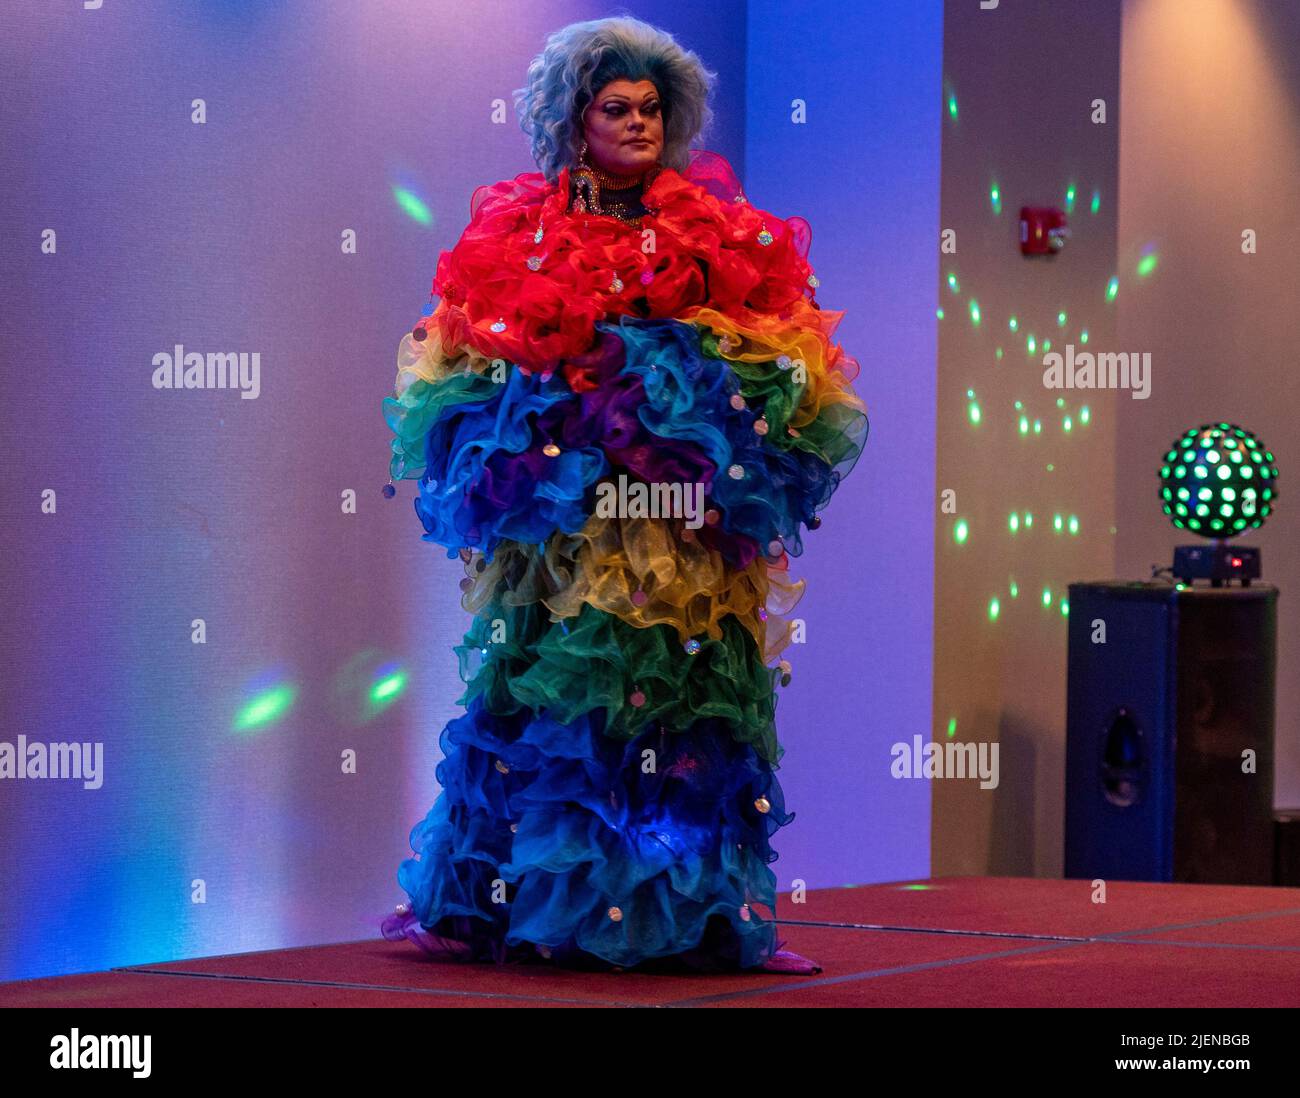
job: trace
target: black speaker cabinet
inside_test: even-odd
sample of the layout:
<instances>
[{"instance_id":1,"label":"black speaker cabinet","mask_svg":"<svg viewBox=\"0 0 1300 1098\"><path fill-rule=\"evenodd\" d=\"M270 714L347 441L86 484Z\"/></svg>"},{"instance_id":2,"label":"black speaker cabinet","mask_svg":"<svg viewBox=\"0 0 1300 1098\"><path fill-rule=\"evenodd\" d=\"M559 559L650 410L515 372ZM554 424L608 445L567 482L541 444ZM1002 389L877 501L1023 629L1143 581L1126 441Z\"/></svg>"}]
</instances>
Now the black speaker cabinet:
<instances>
[{"instance_id":1,"label":"black speaker cabinet","mask_svg":"<svg viewBox=\"0 0 1300 1098\"><path fill-rule=\"evenodd\" d=\"M1274 737L1277 588L1268 586L1178 589L1165 582L1116 582L1070 584L1066 773L1065 876L1071 878L1272 885L1274 877Z\"/></svg>"},{"instance_id":2,"label":"black speaker cabinet","mask_svg":"<svg viewBox=\"0 0 1300 1098\"><path fill-rule=\"evenodd\" d=\"M1275 813L1275 859L1274 884L1284 887L1300 887L1300 809L1283 809Z\"/></svg>"}]
</instances>

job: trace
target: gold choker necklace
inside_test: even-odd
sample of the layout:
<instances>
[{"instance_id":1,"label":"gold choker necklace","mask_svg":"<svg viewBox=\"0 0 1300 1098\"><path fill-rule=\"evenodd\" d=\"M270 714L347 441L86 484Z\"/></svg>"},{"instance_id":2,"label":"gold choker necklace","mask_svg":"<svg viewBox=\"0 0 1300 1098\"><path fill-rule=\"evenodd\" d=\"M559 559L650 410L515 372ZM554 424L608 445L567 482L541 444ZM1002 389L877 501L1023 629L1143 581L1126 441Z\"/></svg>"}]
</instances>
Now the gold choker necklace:
<instances>
[{"instance_id":1,"label":"gold choker necklace","mask_svg":"<svg viewBox=\"0 0 1300 1098\"><path fill-rule=\"evenodd\" d=\"M659 174L661 167L657 162L639 175L620 176L603 170L589 163L580 161L570 178L570 211L603 214L638 227L647 210L640 200L641 196Z\"/></svg>"},{"instance_id":2,"label":"gold choker necklace","mask_svg":"<svg viewBox=\"0 0 1300 1098\"><path fill-rule=\"evenodd\" d=\"M590 169L603 189L625 189L636 185L644 178L645 172L633 175L617 175L591 165Z\"/></svg>"}]
</instances>

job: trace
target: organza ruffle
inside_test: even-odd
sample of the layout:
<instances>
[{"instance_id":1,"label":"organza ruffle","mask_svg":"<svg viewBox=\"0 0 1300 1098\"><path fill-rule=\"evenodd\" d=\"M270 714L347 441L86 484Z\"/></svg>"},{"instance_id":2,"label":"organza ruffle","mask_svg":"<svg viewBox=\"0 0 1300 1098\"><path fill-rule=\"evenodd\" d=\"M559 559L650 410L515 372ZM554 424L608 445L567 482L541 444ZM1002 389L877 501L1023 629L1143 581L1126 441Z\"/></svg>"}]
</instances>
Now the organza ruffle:
<instances>
[{"instance_id":1,"label":"organza ruffle","mask_svg":"<svg viewBox=\"0 0 1300 1098\"><path fill-rule=\"evenodd\" d=\"M411 897L412 915L434 935L467 943L474 958L503 960L539 954L563 961L585 954L625 968L666 956L692 956L703 966L751 968L761 965L775 950L774 926L754 908L776 902L770 836L790 819L773 768L712 721L701 721L684 736L652 728L626 744L606 738L586 717L567 725L534 713L495 715L473 702L464 715L448 723L440 739L445 757L436 769L442 792L427 816L411 832L411 848L419 856L401 863L398 880Z\"/></svg>"},{"instance_id":2,"label":"organza ruffle","mask_svg":"<svg viewBox=\"0 0 1300 1098\"><path fill-rule=\"evenodd\" d=\"M539 544L556 531L573 533L596 508L595 483L608 472L625 473L644 484L698 486L720 516L719 531L743 541L729 546L706 534L733 564L744 568L758 551L772 558L802 552L801 525L810 523L860 454L867 420L854 396L823 380L821 414L808 421L801 394L805 384L782 360L754 361L754 348L785 346L759 343L755 333L737 361L705 355L697 327L676 321L621 318L617 324L599 324L596 346L570 363L591 386L573 394L558 376L529 375L468 353L455 358L442 351L416 351L405 340L399 354L401 393L384 404L394 434L393 474L421 478L416 509L430 539L453 551L474 548L491 555L502 539Z\"/></svg>"},{"instance_id":3,"label":"organza ruffle","mask_svg":"<svg viewBox=\"0 0 1300 1098\"><path fill-rule=\"evenodd\" d=\"M726 722L737 741L753 744L761 757L776 763L781 754L774 726L776 670L765 665L753 636L732 616L721 620L721 636L692 638L690 652L670 626L637 627L584 603L576 617L553 621L548 610L539 602L515 607L492 602L476 618L457 649L461 676L467 685L460 704L480 698L491 713L504 716L528 709L545 712L565 724L603 710L605 735L622 741L634 738L652 724L682 733L699 719L712 718Z\"/></svg>"},{"instance_id":4,"label":"organza ruffle","mask_svg":"<svg viewBox=\"0 0 1300 1098\"><path fill-rule=\"evenodd\" d=\"M433 421L426 437L425 468L414 507L426 530L425 539L446 546L450 554L461 547L478 548L490 554L503 538L540 543L556 530L575 531L586 521L588 489L609 469L603 451L595 446L572 448L551 456L534 426L539 416L558 403L573 400L566 386L557 379L546 381L512 370L501 385L479 375L471 375L476 395L486 393L486 400L448 404L446 413ZM430 400L447 387L461 384L457 375L427 387Z\"/></svg>"},{"instance_id":5,"label":"organza ruffle","mask_svg":"<svg viewBox=\"0 0 1300 1098\"><path fill-rule=\"evenodd\" d=\"M489 358L501 357L532 373L558 369L562 362L591 348L594 324L609 315L676 317L692 306L707 306L735 316L747 311L776 314L811 294L807 224L798 219L791 223L743 202L722 203L706 188L671 169L663 169L646 189L641 201L653 212L653 248L647 248L643 232L615 218L566 212L569 195L568 168L548 187L536 173L522 175L486 191L456 246L440 255L432 292L442 298L433 314L417 326L449 349L467 346Z\"/></svg>"},{"instance_id":6,"label":"organza ruffle","mask_svg":"<svg viewBox=\"0 0 1300 1098\"><path fill-rule=\"evenodd\" d=\"M661 170L642 195L650 215L639 229L609 217L568 212L568 170L554 184L531 172L476 190L461 240L439 257L433 304L398 348L397 381L383 411L392 434L390 476L417 481L415 508L430 540L466 561L463 605L476 616L457 652L466 711L443 729L438 800L410 835L413 852L397 874L412 901L382 923L385 937L410 940L438 956L503 960L542 957L573 965L649 966L670 958L697 967L815 971L810 962L781 953L772 924L753 909L775 901L770 835L790 819L773 771L782 754L775 727L775 681L788 682L789 663L770 666L792 638L789 614L804 589L788 577L789 558L860 454L867 435L866 409L851 388L858 366L833 339L841 315L816 306L807 223L751 207L726 159L697 149L686 171ZM640 510L648 494L689 508Z\"/></svg>"},{"instance_id":7,"label":"organza ruffle","mask_svg":"<svg viewBox=\"0 0 1300 1098\"><path fill-rule=\"evenodd\" d=\"M763 410L772 443L780 447L807 450L846 476L866 442L868 431L867 409L850 384L858 372L858 364L829 340L842 314L810 310L818 324L806 326L774 317L754 317L744 324L710 309L692 310L688 321L699 329L704 353L724 358L740 381L740 392L750 404Z\"/></svg>"},{"instance_id":8,"label":"organza ruffle","mask_svg":"<svg viewBox=\"0 0 1300 1098\"><path fill-rule=\"evenodd\" d=\"M753 637L767 664L775 661L790 642L792 625L787 616L803 595L805 581L791 581L786 573L757 559L741 570L731 567L719 551L709 548L684 524L647 518L591 517L579 532L554 536L542 547L505 542L490 562L475 554L466 563L467 586L461 602L466 611L481 616L494 600L511 607L543 602L556 618L573 618L585 603L639 627L671 625L682 644L695 635L721 639L723 618L734 617Z\"/></svg>"}]
</instances>

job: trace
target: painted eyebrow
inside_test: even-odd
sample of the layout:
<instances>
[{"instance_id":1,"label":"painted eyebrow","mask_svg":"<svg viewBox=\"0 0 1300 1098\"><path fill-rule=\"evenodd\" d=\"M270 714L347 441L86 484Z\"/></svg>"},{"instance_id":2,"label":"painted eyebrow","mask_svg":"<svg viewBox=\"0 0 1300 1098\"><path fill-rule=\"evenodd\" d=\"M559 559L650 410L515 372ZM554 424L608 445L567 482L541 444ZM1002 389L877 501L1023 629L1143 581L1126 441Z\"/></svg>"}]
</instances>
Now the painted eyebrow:
<instances>
[{"instance_id":1,"label":"painted eyebrow","mask_svg":"<svg viewBox=\"0 0 1300 1098\"><path fill-rule=\"evenodd\" d=\"M631 98L623 93L612 93L601 101L600 105L605 105L615 102L629 102ZM660 98L657 92L652 92L646 94L642 99L643 104L651 100L656 100Z\"/></svg>"}]
</instances>

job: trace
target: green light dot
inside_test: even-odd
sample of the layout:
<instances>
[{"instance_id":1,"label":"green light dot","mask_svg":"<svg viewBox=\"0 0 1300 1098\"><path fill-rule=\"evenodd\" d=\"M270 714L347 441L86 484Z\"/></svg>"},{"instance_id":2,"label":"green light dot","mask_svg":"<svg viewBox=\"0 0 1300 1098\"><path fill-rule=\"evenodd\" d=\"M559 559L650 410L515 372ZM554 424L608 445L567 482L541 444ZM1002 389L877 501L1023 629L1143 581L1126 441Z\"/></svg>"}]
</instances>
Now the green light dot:
<instances>
[{"instance_id":1,"label":"green light dot","mask_svg":"<svg viewBox=\"0 0 1300 1098\"><path fill-rule=\"evenodd\" d=\"M1062 408L1066 405L1063 397L1058 397L1056 400L1056 408Z\"/></svg>"},{"instance_id":2,"label":"green light dot","mask_svg":"<svg viewBox=\"0 0 1300 1098\"><path fill-rule=\"evenodd\" d=\"M1029 429L1029 423L1027 417L1021 416L1019 420L1019 429L1021 434L1027 434Z\"/></svg>"},{"instance_id":3,"label":"green light dot","mask_svg":"<svg viewBox=\"0 0 1300 1098\"><path fill-rule=\"evenodd\" d=\"M1228 480L1232 475L1232 467L1228 465L1222 465L1218 467L1217 472L1218 477L1222 480Z\"/></svg>"},{"instance_id":4,"label":"green light dot","mask_svg":"<svg viewBox=\"0 0 1300 1098\"><path fill-rule=\"evenodd\" d=\"M404 672L397 672L387 676L374 684L370 693L370 700L376 703L392 699L401 693L405 688L407 677Z\"/></svg>"},{"instance_id":5,"label":"green light dot","mask_svg":"<svg viewBox=\"0 0 1300 1098\"><path fill-rule=\"evenodd\" d=\"M1085 405L1079 410L1079 418L1081 423L1087 425L1090 421L1090 411L1089 406Z\"/></svg>"},{"instance_id":6,"label":"green light dot","mask_svg":"<svg viewBox=\"0 0 1300 1098\"><path fill-rule=\"evenodd\" d=\"M1012 533L1017 532L1019 527L1019 517L1017 513L1012 512L1009 517L1009 528Z\"/></svg>"},{"instance_id":7,"label":"green light dot","mask_svg":"<svg viewBox=\"0 0 1300 1098\"><path fill-rule=\"evenodd\" d=\"M1119 287L1119 281L1117 276L1113 276L1110 280L1106 292L1106 299L1108 302L1116 299Z\"/></svg>"},{"instance_id":8,"label":"green light dot","mask_svg":"<svg viewBox=\"0 0 1300 1098\"><path fill-rule=\"evenodd\" d=\"M1025 512L1024 522L1027 527L1032 527L1033 523L1033 516L1032 512Z\"/></svg>"},{"instance_id":9,"label":"green light dot","mask_svg":"<svg viewBox=\"0 0 1300 1098\"><path fill-rule=\"evenodd\" d=\"M431 224L433 219L430 209L421 199L411 192L399 187L393 187L394 197L398 205L408 217L420 224L427 225Z\"/></svg>"},{"instance_id":10,"label":"green light dot","mask_svg":"<svg viewBox=\"0 0 1300 1098\"><path fill-rule=\"evenodd\" d=\"M942 307L941 307L936 310L937 319L941 320L944 319L944 311Z\"/></svg>"},{"instance_id":11,"label":"green light dot","mask_svg":"<svg viewBox=\"0 0 1300 1098\"><path fill-rule=\"evenodd\" d=\"M969 306L970 316L973 326L978 327L981 325L981 313L977 300L971 299Z\"/></svg>"},{"instance_id":12,"label":"green light dot","mask_svg":"<svg viewBox=\"0 0 1300 1098\"><path fill-rule=\"evenodd\" d=\"M1053 525L1056 532L1061 532L1063 525L1063 520L1061 514L1055 514L1053 520Z\"/></svg>"},{"instance_id":13,"label":"green light dot","mask_svg":"<svg viewBox=\"0 0 1300 1098\"><path fill-rule=\"evenodd\" d=\"M972 424L978 424L981 419L981 413L978 403L972 401L969 405L968 412L969 419Z\"/></svg>"},{"instance_id":14,"label":"green light dot","mask_svg":"<svg viewBox=\"0 0 1300 1098\"><path fill-rule=\"evenodd\" d=\"M1044 587L1042 594L1042 605L1046 607L1050 606L1052 602L1052 594L1050 588Z\"/></svg>"},{"instance_id":15,"label":"green light dot","mask_svg":"<svg viewBox=\"0 0 1300 1098\"><path fill-rule=\"evenodd\" d=\"M949 94L947 106L949 115L952 120L956 121L958 117L958 103L955 94Z\"/></svg>"},{"instance_id":16,"label":"green light dot","mask_svg":"<svg viewBox=\"0 0 1300 1098\"><path fill-rule=\"evenodd\" d=\"M1154 252L1142 258L1137 267L1137 275L1144 278L1150 275L1156 268L1158 264L1158 257Z\"/></svg>"},{"instance_id":17,"label":"green light dot","mask_svg":"<svg viewBox=\"0 0 1300 1098\"><path fill-rule=\"evenodd\" d=\"M960 520L955 524L954 531L954 538L957 544L961 545L965 543L969 535L969 528L966 520Z\"/></svg>"},{"instance_id":18,"label":"green light dot","mask_svg":"<svg viewBox=\"0 0 1300 1098\"><path fill-rule=\"evenodd\" d=\"M1063 311L1058 313L1057 320L1059 326L1064 327L1067 321L1067 313Z\"/></svg>"},{"instance_id":19,"label":"green light dot","mask_svg":"<svg viewBox=\"0 0 1300 1098\"><path fill-rule=\"evenodd\" d=\"M1027 347L1028 353L1032 354L1036 353L1037 347L1037 341L1034 335L1030 334L1027 338Z\"/></svg>"},{"instance_id":20,"label":"green light dot","mask_svg":"<svg viewBox=\"0 0 1300 1098\"><path fill-rule=\"evenodd\" d=\"M1071 184L1066 191L1066 213L1073 212L1076 199L1076 188Z\"/></svg>"},{"instance_id":21,"label":"green light dot","mask_svg":"<svg viewBox=\"0 0 1300 1098\"><path fill-rule=\"evenodd\" d=\"M1009 588L1010 594L1013 599L1018 597L1018 585L1013 579L1010 583Z\"/></svg>"},{"instance_id":22,"label":"green light dot","mask_svg":"<svg viewBox=\"0 0 1300 1098\"><path fill-rule=\"evenodd\" d=\"M1062 597L1059 605L1062 616L1068 616L1068 612L1069 608L1068 599Z\"/></svg>"},{"instance_id":23,"label":"green light dot","mask_svg":"<svg viewBox=\"0 0 1300 1098\"><path fill-rule=\"evenodd\" d=\"M1046 339L1043 344L1043 348L1044 352L1050 351L1052 344L1050 339Z\"/></svg>"},{"instance_id":24,"label":"green light dot","mask_svg":"<svg viewBox=\"0 0 1300 1098\"><path fill-rule=\"evenodd\" d=\"M1071 535L1077 535L1079 528L1079 523L1077 516L1071 515L1068 520L1068 530Z\"/></svg>"},{"instance_id":25,"label":"green light dot","mask_svg":"<svg viewBox=\"0 0 1300 1098\"><path fill-rule=\"evenodd\" d=\"M991 621L997 620L1000 612L1000 603L997 597L993 597L990 601L988 609L988 616Z\"/></svg>"},{"instance_id":26,"label":"green light dot","mask_svg":"<svg viewBox=\"0 0 1300 1098\"><path fill-rule=\"evenodd\" d=\"M1068 433L1072 431L1072 427L1073 425L1071 417L1067 415L1062 422L1063 430Z\"/></svg>"},{"instance_id":27,"label":"green light dot","mask_svg":"<svg viewBox=\"0 0 1300 1098\"><path fill-rule=\"evenodd\" d=\"M1033 426L1033 430L1035 434L1041 434L1042 427L1041 420L1035 419Z\"/></svg>"},{"instance_id":28,"label":"green light dot","mask_svg":"<svg viewBox=\"0 0 1300 1098\"><path fill-rule=\"evenodd\" d=\"M236 716L233 727L237 731L250 731L267 725L284 715L291 706L296 695L296 689L288 684L268 689L250 700Z\"/></svg>"},{"instance_id":29,"label":"green light dot","mask_svg":"<svg viewBox=\"0 0 1300 1098\"><path fill-rule=\"evenodd\" d=\"M1081 344L1087 344L1089 340L1089 334L1087 329L1085 329L1081 333L1080 338Z\"/></svg>"},{"instance_id":30,"label":"green light dot","mask_svg":"<svg viewBox=\"0 0 1300 1098\"><path fill-rule=\"evenodd\" d=\"M947 735L951 737L955 736L957 728L957 719L955 716L949 718L947 729Z\"/></svg>"},{"instance_id":31,"label":"green light dot","mask_svg":"<svg viewBox=\"0 0 1300 1098\"><path fill-rule=\"evenodd\" d=\"M960 289L958 281L954 273L947 276L947 284L952 292L957 293Z\"/></svg>"},{"instance_id":32,"label":"green light dot","mask_svg":"<svg viewBox=\"0 0 1300 1098\"><path fill-rule=\"evenodd\" d=\"M1017 319L1015 316L1011 316L1008 323L1010 331L1014 332L1018 331L1019 324Z\"/></svg>"},{"instance_id":33,"label":"green light dot","mask_svg":"<svg viewBox=\"0 0 1300 1098\"><path fill-rule=\"evenodd\" d=\"M1092 214L1096 214L1100 207L1101 198L1099 190L1094 190L1090 205L1090 211Z\"/></svg>"}]
</instances>

